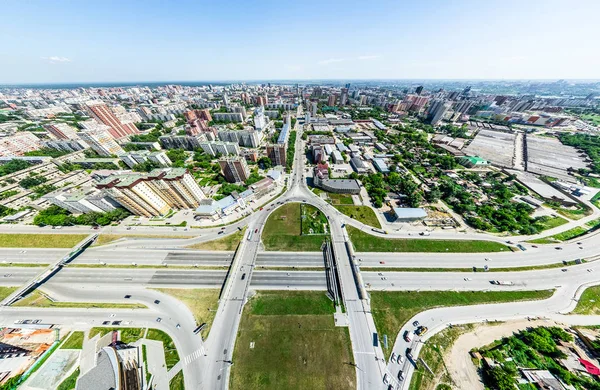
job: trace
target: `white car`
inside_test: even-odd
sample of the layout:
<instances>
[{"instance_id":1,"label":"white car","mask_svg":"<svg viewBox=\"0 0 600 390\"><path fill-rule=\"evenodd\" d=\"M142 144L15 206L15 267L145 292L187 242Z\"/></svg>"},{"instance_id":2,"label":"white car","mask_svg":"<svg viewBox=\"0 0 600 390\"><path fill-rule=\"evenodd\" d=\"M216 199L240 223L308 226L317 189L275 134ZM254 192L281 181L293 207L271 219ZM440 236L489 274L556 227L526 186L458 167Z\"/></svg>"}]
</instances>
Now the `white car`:
<instances>
[{"instance_id":1,"label":"white car","mask_svg":"<svg viewBox=\"0 0 600 390\"><path fill-rule=\"evenodd\" d=\"M397 362L400 366L401 365L404 363L404 357L402 355L398 355Z\"/></svg>"},{"instance_id":2,"label":"white car","mask_svg":"<svg viewBox=\"0 0 600 390\"><path fill-rule=\"evenodd\" d=\"M397 358L395 353L392 353L391 356L390 360L393 362L397 361Z\"/></svg>"},{"instance_id":3,"label":"white car","mask_svg":"<svg viewBox=\"0 0 600 390\"><path fill-rule=\"evenodd\" d=\"M463 279L466 281L470 281L473 279L471 278L467 278L469 277Z\"/></svg>"}]
</instances>

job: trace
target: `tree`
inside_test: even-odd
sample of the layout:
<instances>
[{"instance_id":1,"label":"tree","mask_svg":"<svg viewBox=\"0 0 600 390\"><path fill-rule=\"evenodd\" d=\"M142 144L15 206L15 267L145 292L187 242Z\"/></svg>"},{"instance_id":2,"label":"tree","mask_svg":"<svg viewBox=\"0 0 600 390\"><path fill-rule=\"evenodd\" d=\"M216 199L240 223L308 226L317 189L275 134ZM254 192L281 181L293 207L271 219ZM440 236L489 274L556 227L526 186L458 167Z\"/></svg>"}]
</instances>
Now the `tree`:
<instances>
[{"instance_id":1,"label":"tree","mask_svg":"<svg viewBox=\"0 0 600 390\"><path fill-rule=\"evenodd\" d=\"M273 165L271 160L269 157L263 156L258 161L259 167L260 165L262 169L268 169L272 167Z\"/></svg>"}]
</instances>

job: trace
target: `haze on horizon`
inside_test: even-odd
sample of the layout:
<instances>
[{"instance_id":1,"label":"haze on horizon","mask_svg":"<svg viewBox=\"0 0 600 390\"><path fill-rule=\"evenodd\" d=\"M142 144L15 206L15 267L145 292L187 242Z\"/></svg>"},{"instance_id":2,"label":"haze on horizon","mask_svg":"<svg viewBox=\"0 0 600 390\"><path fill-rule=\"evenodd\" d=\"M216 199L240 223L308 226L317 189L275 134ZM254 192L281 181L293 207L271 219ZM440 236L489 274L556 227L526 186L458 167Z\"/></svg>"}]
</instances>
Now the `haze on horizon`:
<instances>
[{"instance_id":1,"label":"haze on horizon","mask_svg":"<svg viewBox=\"0 0 600 390\"><path fill-rule=\"evenodd\" d=\"M242 1L218 2L178 1L172 4L155 1L137 1L121 2L110 0L97 3L31 0L27 2L3 2L3 22L0 26L0 34L4 37L0 52L0 84L215 80L353 79L600 79L600 54L595 48L600 29L597 17L600 12L600 2L591 0L567 2L558 0L504 1L487 1L461 0L454 2L435 0L422 4L412 1L380 1L351 4L341 1L316 2L312 0L294 3L271 1L260 1L250 6Z\"/></svg>"}]
</instances>

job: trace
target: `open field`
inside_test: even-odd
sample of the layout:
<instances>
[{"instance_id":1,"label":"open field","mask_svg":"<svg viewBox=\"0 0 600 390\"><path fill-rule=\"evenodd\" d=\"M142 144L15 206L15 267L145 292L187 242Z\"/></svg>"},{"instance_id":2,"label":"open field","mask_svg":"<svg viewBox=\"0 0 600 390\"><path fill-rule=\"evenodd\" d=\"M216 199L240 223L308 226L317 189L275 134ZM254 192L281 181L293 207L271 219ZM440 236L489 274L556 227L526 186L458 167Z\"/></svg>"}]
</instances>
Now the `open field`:
<instances>
[{"instance_id":1,"label":"open field","mask_svg":"<svg viewBox=\"0 0 600 390\"><path fill-rule=\"evenodd\" d=\"M420 312L437 307L462 306L489 303L509 302L544 299L548 298L553 294L553 290L543 290L541 291L491 291L487 292L479 291L464 292L444 291L398 292L371 292L372 313L380 339L386 334L390 340L387 349L383 348L386 359L391 352L396 336L403 325L413 316Z\"/></svg>"},{"instance_id":2,"label":"open field","mask_svg":"<svg viewBox=\"0 0 600 390\"><path fill-rule=\"evenodd\" d=\"M0 247L11 248L71 248L88 236L85 234L0 234Z\"/></svg>"},{"instance_id":3,"label":"open field","mask_svg":"<svg viewBox=\"0 0 600 390\"><path fill-rule=\"evenodd\" d=\"M43 307L48 308L52 307L57 308L104 308L127 309L137 309L146 308L146 306L141 304L110 303L96 302L71 302L53 301L39 291L35 290L22 299L16 302L13 306L20 307Z\"/></svg>"},{"instance_id":4,"label":"open field","mask_svg":"<svg viewBox=\"0 0 600 390\"><path fill-rule=\"evenodd\" d=\"M456 252L465 253L510 251L510 248L500 243L492 241L474 240L455 240L413 239L387 239L371 235L351 226L346 226L350 238L357 252Z\"/></svg>"},{"instance_id":5,"label":"open field","mask_svg":"<svg viewBox=\"0 0 600 390\"><path fill-rule=\"evenodd\" d=\"M174 297L185 304L191 311L198 324L207 323L206 327L202 331L202 335L205 340L207 338L218 307L219 289L189 289L165 288L163 289L155 289L157 290Z\"/></svg>"},{"instance_id":6,"label":"open field","mask_svg":"<svg viewBox=\"0 0 600 390\"><path fill-rule=\"evenodd\" d=\"M144 235L126 234L122 235L108 234L100 234L92 246L97 246L104 245L123 238L127 238L142 239L146 238L154 239L152 238L163 239L188 239L193 238L192 236L188 236L156 235Z\"/></svg>"},{"instance_id":7,"label":"open field","mask_svg":"<svg viewBox=\"0 0 600 390\"><path fill-rule=\"evenodd\" d=\"M206 242L194 244L186 247L192 249L215 251L234 251L237 247L239 243L244 236L246 230L245 227L242 231L238 231L234 233L224 237L214 240Z\"/></svg>"},{"instance_id":8,"label":"open field","mask_svg":"<svg viewBox=\"0 0 600 390\"><path fill-rule=\"evenodd\" d=\"M144 336L145 328L123 328L113 327L115 328L107 327L96 327L90 329L89 336L88 336L91 340L96 334L100 334L101 337L112 331L120 331L121 341L127 344L132 343L140 339Z\"/></svg>"},{"instance_id":9,"label":"open field","mask_svg":"<svg viewBox=\"0 0 600 390\"><path fill-rule=\"evenodd\" d=\"M345 215L358 221L373 227L380 228L382 227L374 211L370 207L366 206L357 206L339 205L334 207Z\"/></svg>"},{"instance_id":10,"label":"open field","mask_svg":"<svg viewBox=\"0 0 600 390\"><path fill-rule=\"evenodd\" d=\"M572 314L596 315L600 314L600 286L592 286L594 287L589 287L584 291L579 300L576 307L573 311Z\"/></svg>"},{"instance_id":11,"label":"open field","mask_svg":"<svg viewBox=\"0 0 600 390\"><path fill-rule=\"evenodd\" d=\"M301 212L301 203L290 203L282 206L275 210L269 217L262 232L262 240L266 251L319 251L323 242L328 236L323 234L307 235L302 235Z\"/></svg>"},{"instance_id":12,"label":"open field","mask_svg":"<svg viewBox=\"0 0 600 390\"><path fill-rule=\"evenodd\" d=\"M167 370L169 370L179 362L179 356L177 350L173 341L170 336L166 333L160 330L156 329L148 329L146 338L153 340L162 341L164 351Z\"/></svg>"},{"instance_id":13,"label":"open field","mask_svg":"<svg viewBox=\"0 0 600 390\"><path fill-rule=\"evenodd\" d=\"M82 349L84 338L84 332L82 331L75 331L70 334L70 335L65 342L60 345L60 349Z\"/></svg>"},{"instance_id":14,"label":"open field","mask_svg":"<svg viewBox=\"0 0 600 390\"><path fill-rule=\"evenodd\" d=\"M568 221L564 218L560 217L556 216L558 217L548 217L539 223L543 226L543 230L546 230L554 228L562 225L568 223Z\"/></svg>"},{"instance_id":15,"label":"open field","mask_svg":"<svg viewBox=\"0 0 600 390\"><path fill-rule=\"evenodd\" d=\"M259 292L245 307L236 343L230 381L230 389L356 389L355 370L350 364L353 360L348 329L334 326L333 314L333 305L322 292Z\"/></svg>"},{"instance_id":16,"label":"open field","mask_svg":"<svg viewBox=\"0 0 600 390\"><path fill-rule=\"evenodd\" d=\"M333 205L351 205L353 204L352 195L348 194L328 193L327 194Z\"/></svg>"},{"instance_id":17,"label":"open field","mask_svg":"<svg viewBox=\"0 0 600 390\"><path fill-rule=\"evenodd\" d=\"M422 364L414 371L409 389L414 390L433 389L436 384L436 379L447 376L447 370L443 358L444 354L449 350L460 335L473 330L474 326L471 324L454 326L446 329L432 337L423 347L419 355L427 364L434 374L429 373Z\"/></svg>"},{"instance_id":18,"label":"open field","mask_svg":"<svg viewBox=\"0 0 600 390\"><path fill-rule=\"evenodd\" d=\"M179 371L171 380L169 383L169 390L185 390L184 383L184 378L183 371Z\"/></svg>"}]
</instances>

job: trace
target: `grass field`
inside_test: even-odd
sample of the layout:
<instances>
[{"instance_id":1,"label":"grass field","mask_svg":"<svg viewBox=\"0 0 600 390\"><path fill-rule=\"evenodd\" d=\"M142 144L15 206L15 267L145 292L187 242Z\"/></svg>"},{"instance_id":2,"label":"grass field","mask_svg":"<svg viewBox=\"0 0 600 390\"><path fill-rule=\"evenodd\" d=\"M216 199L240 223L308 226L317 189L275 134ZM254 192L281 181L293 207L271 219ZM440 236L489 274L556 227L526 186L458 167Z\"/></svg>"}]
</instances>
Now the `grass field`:
<instances>
[{"instance_id":1,"label":"grass field","mask_svg":"<svg viewBox=\"0 0 600 390\"><path fill-rule=\"evenodd\" d=\"M75 389L76 383L77 378L78 378L80 373L80 369L78 367L71 375L64 380L60 384L57 388L57 390L71 390Z\"/></svg>"},{"instance_id":2,"label":"grass field","mask_svg":"<svg viewBox=\"0 0 600 390\"><path fill-rule=\"evenodd\" d=\"M60 345L60 349L82 349L84 338L84 332L82 331L75 331L70 334L70 335L65 342Z\"/></svg>"},{"instance_id":3,"label":"grass field","mask_svg":"<svg viewBox=\"0 0 600 390\"><path fill-rule=\"evenodd\" d=\"M433 336L423 347L419 355L427 364L434 374L429 373L422 364L414 371L410 385L409 390L432 389L440 377L444 383L449 382L444 380L449 375L443 360L444 355L452 346L459 336L473 330L474 327L471 323L466 325L461 325L448 328Z\"/></svg>"},{"instance_id":4,"label":"grass field","mask_svg":"<svg viewBox=\"0 0 600 390\"><path fill-rule=\"evenodd\" d=\"M500 243L492 241L472 240L443 240L421 239L387 239L371 235L351 226L346 227L353 245L357 252L458 252L465 253L510 251L510 248Z\"/></svg>"},{"instance_id":5,"label":"grass field","mask_svg":"<svg viewBox=\"0 0 600 390\"><path fill-rule=\"evenodd\" d=\"M0 247L11 248L71 248L88 236L84 234L0 234Z\"/></svg>"},{"instance_id":6,"label":"grass field","mask_svg":"<svg viewBox=\"0 0 600 390\"><path fill-rule=\"evenodd\" d=\"M230 389L352 389L356 388L354 367L349 364L353 362L350 339L347 328L334 326L332 303L325 296L323 292L259 292L245 307L236 343L230 380Z\"/></svg>"},{"instance_id":7,"label":"grass field","mask_svg":"<svg viewBox=\"0 0 600 390\"><path fill-rule=\"evenodd\" d=\"M219 289L186 289L166 288L164 289L155 289L172 296L185 304L191 311L198 324L207 323L206 327L202 331L202 335L205 340L208 335L218 307Z\"/></svg>"},{"instance_id":8,"label":"grass field","mask_svg":"<svg viewBox=\"0 0 600 390\"><path fill-rule=\"evenodd\" d=\"M169 335L162 331L157 329L149 329L146 338L153 340L162 341L164 351L167 370L169 370L179 362L179 356L177 350L173 341Z\"/></svg>"},{"instance_id":9,"label":"grass field","mask_svg":"<svg viewBox=\"0 0 600 390\"><path fill-rule=\"evenodd\" d=\"M13 306L20 307L42 307L49 308L47 307L64 308L105 308L128 309L137 309L146 308L146 306L141 304L110 303L90 302L71 302L53 301L48 298L37 290L35 290L22 299L16 302Z\"/></svg>"},{"instance_id":10,"label":"grass field","mask_svg":"<svg viewBox=\"0 0 600 390\"><path fill-rule=\"evenodd\" d=\"M0 287L0 300L3 300L11 294L18 288L16 287Z\"/></svg>"},{"instance_id":11,"label":"grass field","mask_svg":"<svg viewBox=\"0 0 600 390\"><path fill-rule=\"evenodd\" d=\"M543 230L546 230L554 228L562 225L569 222L564 218L560 217L556 216L558 217L546 217L548 218L539 223L543 226Z\"/></svg>"},{"instance_id":12,"label":"grass field","mask_svg":"<svg viewBox=\"0 0 600 390\"><path fill-rule=\"evenodd\" d=\"M184 378L183 371L180 371L170 380L169 385L169 390L185 390L184 383Z\"/></svg>"},{"instance_id":13,"label":"grass field","mask_svg":"<svg viewBox=\"0 0 600 390\"><path fill-rule=\"evenodd\" d=\"M327 194L333 205L353 205L352 195L348 194L327 193Z\"/></svg>"},{"instance_id":14,"label":"grass field","mask_svg":"<svg viewBox=\"0 0 600 390\"><path fill-rule=\"evenodd\" d=\"M100 334L101 337L112 331L120 331L121 336L120 340L127 344L132 343L140 339L144 336L145 328L120 328L100 327L90 328L89 336L88 336L91 340L96 334Z\"/></svg>"},{"instance_id":15,"label":"grass field","mask_svg":"<svg viewBox=\"0 0 600 390\"><path fill-rule=\"evenodd\" d=\"M581 119L590 122L596 126L600 126L600 115L592 113L587 113L589 114L583 114L581 115Z\"/></svg>"},{"instance_id":16,"label":"grass field","mask_svg":"<svg viewBox=\"0 0 600 390\"><path fill-rule=\"evenodd\" d=\"M385 334L390 341L387 349L383 348L386 358L390 354L396 337L402 326L413 316L420 312L437 307L460 306L487 303L510 302L528 300L535 300L548 298L553 294L553 290L544 290L540 291L491 291L487 292L479 291L468 292L438 291L406 292L402 291L394 292L371 292L371 303L373 317L381 340Z\"/></svg>"},{"instance_id":17,"label":"grass field","mask_svg":"<svg viewBox=\"0 0 600 390\"><path fill-rule=\"evenodd\" d=\"M339 205L334 207L345 215L358 221L373 227L380 228L382 227L374 211L370 207L366 206L357 206Z\"/></svg>"},{"instance_id":18,"label":"grass field","mask_svg":"<svg viewBox=\"0 0 600 390\"><path fill-rule=\"evenodd\" d=\"M600 314L600 286L592 286L594 287L589 287L584 291L579 300L576 307L573 311L572 314L596 315Z\"/></svg>"},{"instance_id":19,"label":"grass field","mask_svg":"<svg viewBox=\"0 0 600 390\"><path fill-rule=\"evenodd\" d=\"M269 216L262 233L262 241L267 251L319 251L322 244L326 237L325 235L301 235L301 203L290 203L282 206L277 209Z\"/></svg>"},{"instance_id":20,"label":"grass field","mask_svg":"<svg viewBox=\"0 0 600 390\"><path fill-rule=\"evenodd\" d=\"M192 249L215 251L234 251L237 247L240 241L244 237L245 227L242 231L238 231L234 233L224 237L214 240L206 242L194 244L186 247Z\"/></svg>"},{"instance_id":21,"label":"grass field","mask_svg":"<svg viewBox=\"0 0 600 390\"><path fill-rule=\"evenodd\" d=\"M100 234L92 246L97 246L104 245L123 238L134 238L138 239L147 238L153 239L151 238L164 239L168 238L173 239L187 239L194 238L191 236L185 236L181 235L177 236L165 235L144 235L126 234L122 235L106 234Z\"/></svg>"},{"instance_id":22,"label":"grass field","mask_svg":"<svg viewBox=\"0 0 600 390\"><path fill-rule=\"evenodd\" d=\"M531 240L526 242L537 244L550 244L569 240L580 236L586 233L588 230L582 227L576 227L569 230L550 236L542 238Z\"/></svg>"}]
</instances>

